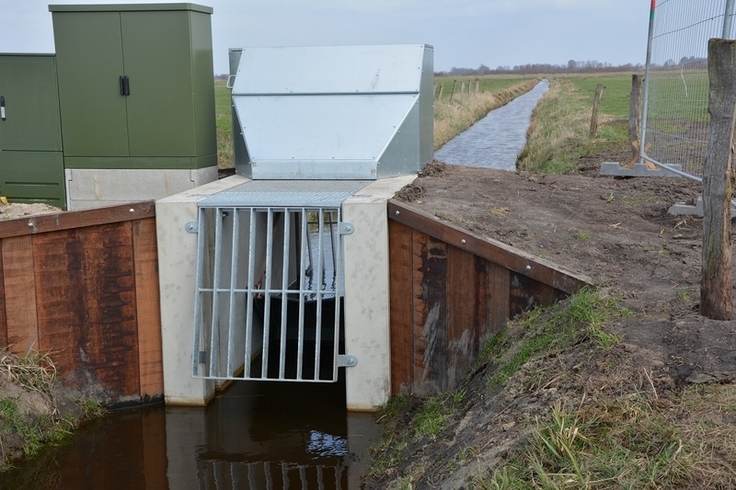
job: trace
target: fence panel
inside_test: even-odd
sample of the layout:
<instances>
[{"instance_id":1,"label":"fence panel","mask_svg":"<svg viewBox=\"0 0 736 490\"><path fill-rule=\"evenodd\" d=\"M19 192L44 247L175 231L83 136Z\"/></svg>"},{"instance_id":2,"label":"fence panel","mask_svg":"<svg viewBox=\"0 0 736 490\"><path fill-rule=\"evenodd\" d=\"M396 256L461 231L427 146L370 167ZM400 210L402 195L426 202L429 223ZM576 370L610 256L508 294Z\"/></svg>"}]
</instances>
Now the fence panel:
<instances>
[{"instance_id":1,"label":"fence panel","mask_svg":"<svg viewBox=\"0 0 736 490\"><path fill-rule=\"evenodd\" d=\"M682 165L682 171L696 177L702 177L704 165L709 120L708 105L707 45L710 38L726 37L733 39L732 21L734 0L664 0L656 4L652 2L652 19L647 60L642 138L646 143L643 149L646 155L661 163Z\"/></svg>"}]
</instances>

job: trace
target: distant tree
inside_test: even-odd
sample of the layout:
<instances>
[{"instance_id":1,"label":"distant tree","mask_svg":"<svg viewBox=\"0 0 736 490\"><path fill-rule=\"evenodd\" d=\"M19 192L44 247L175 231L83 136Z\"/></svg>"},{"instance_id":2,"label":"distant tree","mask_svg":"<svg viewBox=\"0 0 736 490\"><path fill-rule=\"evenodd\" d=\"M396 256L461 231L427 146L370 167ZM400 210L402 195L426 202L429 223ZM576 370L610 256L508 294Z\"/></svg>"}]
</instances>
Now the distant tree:
<instances>
[{"instance_id":1,"label":"distant tree","mask_svg":"<svg viewBox=\"0 0 736 490\"><path fill-rule=\"evenodd\" d=\"M483 64L481 64L476 71L478 72L476 73L483 75L491 73L491 69L487 66Z\"/></svg>"},{"instance_id":2,"label":"distant tree","mask_svg":"<svg viewBox=\"0 0 736 490\"><path fill-rule=\"evenodd\" d=\"M577 62L574 60L572 59L568 61L567 66L568 70L571 71L575 71L577 68Z\"/></svg>"}]
</instances>

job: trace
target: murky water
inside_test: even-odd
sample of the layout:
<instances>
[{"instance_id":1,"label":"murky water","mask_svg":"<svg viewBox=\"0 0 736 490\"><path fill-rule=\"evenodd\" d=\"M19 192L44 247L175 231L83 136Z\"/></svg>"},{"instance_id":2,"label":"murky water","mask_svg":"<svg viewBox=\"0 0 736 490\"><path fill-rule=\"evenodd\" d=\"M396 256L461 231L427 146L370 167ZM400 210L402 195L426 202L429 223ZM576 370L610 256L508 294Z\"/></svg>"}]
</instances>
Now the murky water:
<instances>
[{"instance_id":1,"label":"murky water","mask_svg":"<svg viewBox=\"0 0 736 490\"><path fill-rule=\"evenodd\" d=\"M239 382L205 408L166 408L159 406L117 412L80 430L69 444L49 451L11 473L0 475L0 489L110 490L115 489L170 490L291 489L357 489L368 460L368 448L379 436L373 415L346 412L344 382L326 384Z\"/></svg>"},{"instance_id":2,"label":"murky water","mask_svg":"<svg viewBox=\"0 0 736 490\"><path fill-rule=\"evenodd\" d=\"M492 111L483 119L475 123L471 128L457 136L447 143L435 153L435 159L446 163L476 167L484 167L512 171L516 171L516 159L526 142L526 133L529 126L532 112L542 95L548 90L549 81L545 79L530 91L505 105Z\"/></svg>"}]
</instances>

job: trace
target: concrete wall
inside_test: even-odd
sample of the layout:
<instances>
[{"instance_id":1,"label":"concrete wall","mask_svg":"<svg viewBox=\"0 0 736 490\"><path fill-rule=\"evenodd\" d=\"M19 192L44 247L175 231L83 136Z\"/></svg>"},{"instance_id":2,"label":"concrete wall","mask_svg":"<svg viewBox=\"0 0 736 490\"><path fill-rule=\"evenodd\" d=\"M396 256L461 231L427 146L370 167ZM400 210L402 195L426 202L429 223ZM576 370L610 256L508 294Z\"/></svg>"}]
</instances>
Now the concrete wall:
<instances>
[{"instance_id":1,"label":"concrete wall","mask_svg":"<svg viewBox=\"0 0 736 490\"><path fill-rule=\"evenodd\" d=\"M82 210L142 200L161 199L186 190L192 189L217 180L219 171L216 166L197 169L158 169L154 170L136 169L65 169L67 204L67 210Z\"/></svg>"},{"instance_id":2,"label":"concrete wall","mask_svg":"<svg viewBox=\"0 0 736 490\"><path fill-rule=\"evenodd\" d=\"M355 356L359 363L354 367L346 368L348 410L367 411L375 410L387 402L391 391L391 371L389 300L389 254L387 202L397 191L414 180L417 175L411 175L378 180L372 183L344 202L342 207L343 221L354 224L354 234L344 236L345 296L345 336L346 354Z\"/></svg>"},{"instance_id":3,"label":"concrete wall","mask_svg":"<svg viewBox=\"0 0 736 490\"><path fill-rule=\"evenodd\" d=\"M245 177L233 176L156 201L157 240L158 244L164 379L164 397L167 404L178 405L205 405L214 393L215 382L191 378L194 320L195 281L197 250L197 234L190 233L185 230L185 223L198 220L197 202L202 198L247 182Z\"/></svg>"}]
</instances>

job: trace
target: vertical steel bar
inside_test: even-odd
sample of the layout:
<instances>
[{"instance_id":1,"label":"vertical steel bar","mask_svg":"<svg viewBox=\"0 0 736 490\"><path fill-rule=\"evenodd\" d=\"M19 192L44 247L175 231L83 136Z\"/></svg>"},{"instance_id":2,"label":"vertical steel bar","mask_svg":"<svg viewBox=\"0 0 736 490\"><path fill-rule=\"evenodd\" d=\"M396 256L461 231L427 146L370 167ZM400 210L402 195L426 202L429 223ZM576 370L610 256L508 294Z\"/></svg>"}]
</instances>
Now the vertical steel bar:
<instances>
[{"instance_id":1,"label":"vertical steel bar","mask_svg":"<svg viewBox=\"0 0 736 490\"><path fill-rule=\"evenodd\" d=\"M219 345L219 298L222 252L221 254L222 234L222 208L215 208L215 229L214 252L213 281L213 303L211 323L212 327L212 331L209 361L209 376L213 377L217 376L217 365L219 361L218 351Z\"/></svg>"},{"instance_id":2,"label":"vertical steel bar","mask_svg":"<svg viewBox=\"0 0 736 490\"><path fill-rule=\"evenodd\" d=\"M639 144L639 164L644 164L645 151L646 133L648 106L650 75L650 71L652 51L652 46L654 31L654 24L656 5L656 0L651 0L649 26L647 47L645 73L642 108L641 123L641 134Z\"/></svg>"},{"instance_id":3,"label":"vertical steel bar","mask_svg":"<svg viewBox=\"0 0 736 490\"><path fill-rule=\"evenodd\" d=\"M228 332L227 372L227 377L233 377L235 370L234 361L235 333L236 301L237 277L239 260L239 225L240 217L238 208L233 208L231 213L232 225L231 260L229 307Z\"/></svg>"},{"instance_id":4,"label":"vertical steel bar","mask_svg":"<svg viewBox=\"0 0 736 490\"><path fill-rule=\"evenodd\" d=\"M252 338L254 307L253 303L255 282L255 254L256 232L256 214L255 209L250 208L249 213L249 234L248 257L247 299L246 316L245 348L244 359L244 378L248 379L252 376L250 368L252 355Z\"/></svg>"},{"instance_id":5,"label":"vertical steel bar","mask_svg":"<svg viewBox=\"0 0 736 490\"><path fill-rule=\"evenodd\" d=\"M197 260L195 279L195 293L194 316L195 321L193 351L192 366L192 376L199 376L199 366L200 362L199 355L201 348L200 344L202 333L202 302L203 300L202 283L204 256L205 251L204 248L206 228L205 223L205 210L200 208L198 212Z\"/></svg>"},{"instance_id":6,"label":"vertical steel bar","mask_svg":"<svg viewBox=\"0 0 736 490\"><path fill-rule=\"evenodd\" d=\"M299 283L299 313L297 343L297 363L296 380L302 380L303 376L304 335L304 320L305 296L308 292L305 287L306 277L306 265L307 260L305 256L310 252L308 229L309 222L308 211L306 208L301 208L300 221L300 234L301 238L300 242ZM311 268L311 255L309 261Z\"/></svg>"},{"instance_id":7,"label":"vertical steel bar","mask_svg":"<svg viewBox=\"0 0 736 490\"><path fill-rule=\"evenodd\" d=\"M341 291L343 290L342 283L341 269L343 258L343 238L338 229L336 238L337 246L332 250L335 257L335 312L333 346L333 366L332 381L337 381L337 361L339 353L339 342L341 330ZM342 219L340 207L336 210L338 227Z\"/></svg>"},{"instance_id":8,"label":"vertical steel bar","mask_svg":"<svg viewBox=\"0 0 736 490\"><path fill-rule=\"evenodd\" d=\"M269 345L270 339L270 313L272 289L271 282L273 266L273 238L274 232L273 228L274 220L272 207L266 210L267 215L266 238L266 262L264 284L264 315L263 338L262 355L261 376L262 380L268 378Z\"/></svg>"},{"instance_id":9,"label":"vertical steel bar","mask_svg":"<svg viewBox=\"0 0 736 490\"><path fill-rule=\"evenodd\" d=\"M283 229L282 277L281 298L282 296L281 314L281 328L280 341L279 364L279 379L285 379L286 350L287 334L288 293L289 281L290 249L290 231L291 227L290 210L285 207L283 218Z\"/></svg>"},{"instance_id":10,"label":"vertical steel bar","mask_svg":"<svg viewBox=\"0 0 736 490\"><path fill-rule=\"evenodd\" d=\"M316 296L317 306L315 322L315 356L314 379L317 382L320 378L320 372L321 368L320 364L321 354L321 334L323 299L323 280L325 271L324 260L324 209L319 207L318 216L318 252L317 256L318 270L318 277L316 285Z\"/></svg>"}]
</instances>

